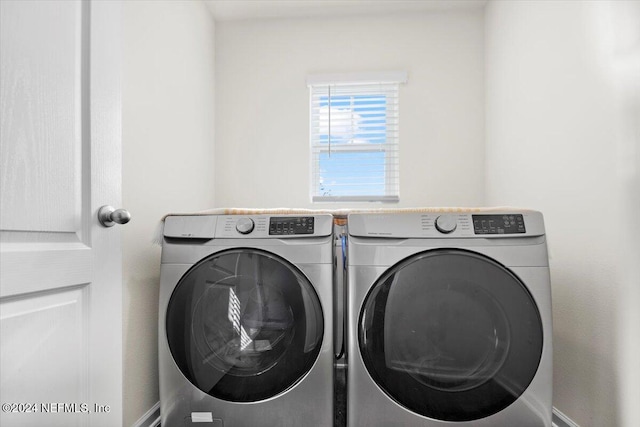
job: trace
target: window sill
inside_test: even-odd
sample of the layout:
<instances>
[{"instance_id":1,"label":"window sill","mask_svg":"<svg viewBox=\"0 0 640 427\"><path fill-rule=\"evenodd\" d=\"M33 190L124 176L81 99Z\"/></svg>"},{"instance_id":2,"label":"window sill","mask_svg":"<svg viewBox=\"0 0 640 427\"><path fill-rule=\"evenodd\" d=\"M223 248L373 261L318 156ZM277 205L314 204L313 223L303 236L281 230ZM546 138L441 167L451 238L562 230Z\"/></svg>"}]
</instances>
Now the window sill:
<instances>
[{"instance_id":1,"label":"window sill","mask_svg":"<svg viewBox=\"0 0 640 427\"><path fill-rule=\"evenodd\" d=\"M399 196L312 196L312 203L321 202L370 202L393 203L399 203Z\"/></svg>"}]
</instances>

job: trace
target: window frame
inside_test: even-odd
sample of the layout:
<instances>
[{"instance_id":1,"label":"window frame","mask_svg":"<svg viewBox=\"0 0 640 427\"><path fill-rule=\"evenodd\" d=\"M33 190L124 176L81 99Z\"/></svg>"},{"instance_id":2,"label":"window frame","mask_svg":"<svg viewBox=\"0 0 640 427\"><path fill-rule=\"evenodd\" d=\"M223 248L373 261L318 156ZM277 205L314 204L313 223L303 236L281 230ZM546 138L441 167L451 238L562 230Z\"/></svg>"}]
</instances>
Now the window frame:
<instances>
[{"instance_id":1,"label":"window frame","mask_svg":"<svg viewBox=\"0 0 640 427\"><path fill-rule=\"evenodd\" d=\"M399 100L400 84L407 82L407 72L387 72L385 73L349 74L311 76L307 79L310 106L309 115L310 179L310 194L312 203L333 202L372 202L395 203L399 202L399 149ZM381 85L381 95L391 89L395 99L393 104L386 103L384 119L388 124L390 120L396 125L394 130L385 129L385 142L381 143L357 144L339 143L319 144L316 139L319 134L314 130L320 127L318 112L319 107L314 104L314 100L322 90L326 89L328 98L356 97L366 95L366 92L358 91L357 87ZM387 192L382 194L338 195L320 195L320 157L332 153L384 153L384 187ZM340 88L339 94L331 94L331 88ZM390 132L394 132L393 142L388 142ZM352 93L344 88L354 87ZM391 188L391 195L387 190ZM375 95L372 90L371 96Z\"/></svg>"}]
</instances>

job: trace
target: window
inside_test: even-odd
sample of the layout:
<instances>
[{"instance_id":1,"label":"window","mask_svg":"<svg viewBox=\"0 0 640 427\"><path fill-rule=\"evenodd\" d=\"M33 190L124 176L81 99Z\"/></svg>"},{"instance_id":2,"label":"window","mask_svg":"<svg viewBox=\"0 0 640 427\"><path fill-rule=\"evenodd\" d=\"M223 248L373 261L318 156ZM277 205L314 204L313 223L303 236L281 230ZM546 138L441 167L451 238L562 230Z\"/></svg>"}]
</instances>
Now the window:
<instances>
[{"instance_id":1,"label":"window","mask_svg":"<svg viewBox=\"0 0 640 427\"><path fill-rule=\"evenodd\" d=\"M399 154L398 150L399 120L398 90L400 83L406 82L406 73L386 73L373 76L317 76L309 78L310 98L311 190L312 201L368 201L397 202L399 198Z\"/></svg>"}]
</instances>

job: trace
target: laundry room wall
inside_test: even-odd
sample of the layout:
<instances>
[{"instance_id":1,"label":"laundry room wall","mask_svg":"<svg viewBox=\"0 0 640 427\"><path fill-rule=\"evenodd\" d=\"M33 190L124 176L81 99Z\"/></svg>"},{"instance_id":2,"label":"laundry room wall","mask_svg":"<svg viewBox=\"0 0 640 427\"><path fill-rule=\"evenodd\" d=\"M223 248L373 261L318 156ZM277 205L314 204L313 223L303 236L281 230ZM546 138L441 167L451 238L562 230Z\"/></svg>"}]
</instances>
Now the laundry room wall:
<instances>
[{"instance_id":1,"label":"laundry room wall","mask_svg":"<svg viewBox=\"0 0 640 427\"><path fill-rule=\"evenodd\" d=\"M416 13L405 15L249 20L218 22L216 26L216 184L216 206L269 207L354 207L358 204L312 204L310 200L309 117L309 94L305 78L311 74L402 70L408 72L409 80L400 90L400 203L390 206L480 205L484 200L484 47L483 1L476 8ZM373 207L390 207L376 203Z\"/></svg>"},{"instance_id":2,"label":"laundry room wall","mask_svg":"<svg viewBox=\"0 0 640 427\"><path fill-rule=\"evenodd\" d=\"M495 1L488 4L486 10L486 200L488 204L529 206L539 209L545 214L551 262L554 315L554 406L583 427L618 426L637 426L640 419L640 314L639 228L640 208L640 2L613 1L609 2L544 1L512 2Z\"/></svg>"},{"instance_id":3,"label":"laundry room wall","mask_svg":"<svg viewBox=\"0 0 640 427\"><path fill-rule=\"evenodd\" d=\"M131 426L159 401L158 388L157 331L160 248L151 244L160 217L169 212L202 210L214 206L214 60L215 24L209 11L201 0L193 1L124 1L123 93L123 204L132 214L132 221L123 227L124 291L124 426Z\"/></svg>"}]
</instances>

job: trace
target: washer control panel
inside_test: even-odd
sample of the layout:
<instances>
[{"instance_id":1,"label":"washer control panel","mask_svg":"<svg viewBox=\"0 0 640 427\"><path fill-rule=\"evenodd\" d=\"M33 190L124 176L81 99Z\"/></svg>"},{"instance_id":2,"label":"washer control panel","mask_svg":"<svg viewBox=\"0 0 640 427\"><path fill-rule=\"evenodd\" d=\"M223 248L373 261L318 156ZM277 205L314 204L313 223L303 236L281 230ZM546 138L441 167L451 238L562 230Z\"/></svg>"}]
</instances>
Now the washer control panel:
<instances>
[{"instance_id":1,"label":"washer control panel","mask_svg":"<svg viewBox=\"0 0 640 427\"><path fill-rule=\"evenodd\" d=\"M317 214L309 215L303 214L257 215L248 214L246 215L221 215L217 217L216 229L214 234L215 238L250 239L295 239L312 237L329 236L333 231L333 217L328 214Z\"/></svg>"},{"instance_id":2,"label":"washer control panel","mask_svg":"<svg viewBox=\"0 0 640 427\"><path fill-rule=\"evenodd\" d=\"M243 234L247 234L251 233L254 229L255 227L255 223L251 218L243 217L236 222L236 229L239 233Z\"/></svg>"},{"instance_id":3,"label":"washer control panel","mask_svg":"<svg viewBox=\"0 0 640 427\"><path fill-rule=\"evenodd\" d=\"M439 215L435 220L435 226L438 231L444 234L448 234L452 232L456 229L457 225L457 221L456 216L452 215Z\"/></svg>"},{"instance_id":4,"label":"washer control panel","mask_svg":"<svg viewBox=\"0 0 640 427\"><path fill-rule=\"evenodd\" d=\"M271 217L269 224L269 235L301 235L314 234L314 216L303 216L301 217Z\"/></svg>"},{"instance_id":5,"label":"washer control panel","mask_svg":"<svg viewBox=\"0 0 640 427\"><path fill-rule=\"evenodd\" d=\"M483 214L481 215L472 215L474 233L478 235L495 234L522 234L526 233L524 218L522 214L500 214L502 215L489 214L491 215Z\"/></svg>"}]
</instances>

